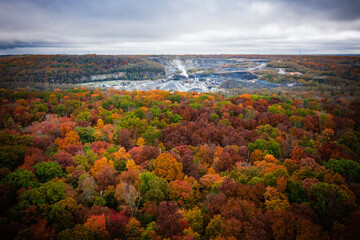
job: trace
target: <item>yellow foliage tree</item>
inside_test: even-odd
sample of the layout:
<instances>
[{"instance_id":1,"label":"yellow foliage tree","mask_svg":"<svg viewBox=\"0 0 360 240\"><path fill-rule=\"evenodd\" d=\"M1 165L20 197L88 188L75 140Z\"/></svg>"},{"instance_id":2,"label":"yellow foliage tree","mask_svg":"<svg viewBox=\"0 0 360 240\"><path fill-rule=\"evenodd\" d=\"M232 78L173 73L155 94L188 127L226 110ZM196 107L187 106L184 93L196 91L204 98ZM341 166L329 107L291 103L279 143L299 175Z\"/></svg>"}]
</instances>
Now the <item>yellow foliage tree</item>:
<instances>
[{"instance_id":1,"label":"yellow foliage tree","mask_svg":"<svg viewBox=\"0 0 360 240\"><path fill-rule=\"evenodd\" d=\"M215 168L210 167L208 170L208 174L216 174L215 170L213 169Z\"/></svg>"},{"instance_id":2,"label":"yellow foliage tree","mask_svg":"<svg viewBox=\"0 0 360 240\"><path fill-rule=\"evenodd\" d=\"M114 159L117 160L129 160L131 157L132 156L128 153L126 151L124 147L121 147L121 149L114 153Z\"/></svg>"},{"instance_id":3,"label":"yellow foliage tree","mask_svg":"<svg viewBox=\"0 0 360 240\"><path fill-rule=\"evenodd\" d=\"M273 155L269 154L267 154L264 158L265 161L271 163L276 163L277 161L277 160Z\"/></svg>"},{"instance_id":4,"label":"yellow foliage tree","mask_svg":"<svg viewBox=\"0 0 360 240\"><path fill-rule=\"evenodd\" d=\"M94 131L93 137L94 137L96 141L100 141L103 140L103 135L101 131L96 131L95 133Z\"/></svg>"},{"instance_id":5,"label":"yellow foliage tree","mask_svg":"<svg viewBox=\"0 0 360 240\"><path fill-rule=\"evenodd\" d=\"M77 132L70 130L70 131L66 133L66 135L64 139L57 138L55 141L55 145L56 143L60 149L65 149L66 146L71 145L81 145L80 140L79 142L80 138L77 133Z\"/></svg>"},{"instance_id":6,"label":"yellow foliage tree","mask_svg":"<svg viewBox=\"0 0 360 240\"><path fill-rule=\"evenodd\" d=\"M131 170L136 171L140 169L140 166L138 165L136 165L135 161L133 159L129 159L126 163L126 166L129 172Z\"/></svg>"},{"instance_id":7,"label":"yellow foliage tree","mask_svg":"<svg viewBox=\"0 0 360 240\"><path fill-rule=\"evenodd\" d=\"M139 137L136 143L137 146L141 146L145 145L145 139L141 137Z\"/></svg>"},{"instance_id":8,"label":"yellow foliage tree","mask_svg":"<svg viewBox=\"0 0 360 240\"><path fill-rule=\"evenodd\" d=\"M146 107L140 107L140 108L145 114L148 110L148 108Z\"/></svg>"},{"instance_id":9,"label":"yellow foliage tree","mask_svg":"<svg viewBox=\"0 0 360 240\"><path fill-rule=\"evenodd\" d=\"M158 176L170 181L177 180L181 180L183 177L182 168L183 168L182 164L175 159L171 154L167 153L162 153L155 159L153 163L154 169L154 173Z\"/></svg>"},{"instance_id":10,"label":"yellow foliage tree","mask_svg":"<svg viewBox=\"0 0 360 240\"><path fill-rule=\"evenodd\" d=\"M196 233L198 232L193 231L191 227L188 228L183 230L185 231L183 231L185 239L200 239L200 234Z\"/></svg>"},{"instance_id":11,"label":"yellow foliage tree","mask_svg":"<svg viewBox=\"0 0 360 240\"><path fill-rule=\"evenodd\" d=\"M113 167L113 161L110 160L110 161L105 157L103 157L99 159L94 162L94 166L90 169L90 173L91 172L93 176L96 176L97 172L101 171L105 166L106 165L111 166L109 167Z\"/></svg>"},{"instance_id":12,"label":"yellow foliage tree","mask_svg":"<svg viewBox=\"0 0 360 240\"><path fill-rule=\"evenodd\" d=\"M279 192L276 188L268 186L266 189L266 191L264 194L265 199L265 203L266 209L273 210L285 210L288 206L289 208L289 203L288 199L284 194Z\"/></svg>"},{"instance_id":13,"label":"yellow foliage tree","mask_svg":"<svg viewBox=\"0 0 360 240\"><path fill-rule=\"evenodd\" d=\"M98 129L99 129L103 128L104 124L102 120L103 119L98 119L97 122L97 124L95 128Z\"/></svg>"}]
</instances>

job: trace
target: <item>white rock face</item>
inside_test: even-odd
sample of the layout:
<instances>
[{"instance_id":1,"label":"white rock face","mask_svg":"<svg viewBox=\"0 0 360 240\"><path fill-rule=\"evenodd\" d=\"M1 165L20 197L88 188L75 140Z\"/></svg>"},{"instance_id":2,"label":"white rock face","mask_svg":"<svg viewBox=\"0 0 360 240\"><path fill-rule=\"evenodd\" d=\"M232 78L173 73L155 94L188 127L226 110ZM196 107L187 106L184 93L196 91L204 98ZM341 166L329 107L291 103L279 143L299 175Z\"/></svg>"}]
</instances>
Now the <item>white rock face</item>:
<instances>
[{"instance_id":1,"label":"white rock face","mask_svg":"<svg viewBox=\"0 0 360 240\"><path fill-rule=\"evenodd\" d=\"M119 72L111 74L106 74L96 75L90 76L90 80L93 81L103 80L112 79L119 79L125 76L125 72Z\"/></svg>"}]
</instances>

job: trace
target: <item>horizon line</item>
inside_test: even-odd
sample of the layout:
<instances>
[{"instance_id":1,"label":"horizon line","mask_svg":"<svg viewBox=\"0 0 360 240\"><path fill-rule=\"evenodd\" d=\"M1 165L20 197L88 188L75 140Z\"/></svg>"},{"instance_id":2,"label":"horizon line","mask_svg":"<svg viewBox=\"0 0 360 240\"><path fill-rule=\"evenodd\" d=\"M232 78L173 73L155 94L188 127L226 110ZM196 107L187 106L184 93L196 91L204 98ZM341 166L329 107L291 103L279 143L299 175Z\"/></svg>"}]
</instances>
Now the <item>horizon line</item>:
<instances>
[{"instance_id":1,"label":"horizon line","mask_svg":"<svg viewBox=\"0 0 360 240\"><path fill-rule=\"evenodd\" d=\"M300 53L302 54L296 53L293 54L289 53L234 53L183 53L179 54L165 53L142 53L138 54L134 53L124 54L113 54L91 53L85 53L81 54L77 53L24 53L4 54L0 54L1 57L12 56L36 56L36 55L40 56L73 55L84 56L88 55L119 56L197 56L202 55L207 56L216 55L221 56L232 55L255 56L275 56L279 55L284 56L360 56L360 53L339 53L335 54L327 53Z\"/></svg>"}]
</instances>

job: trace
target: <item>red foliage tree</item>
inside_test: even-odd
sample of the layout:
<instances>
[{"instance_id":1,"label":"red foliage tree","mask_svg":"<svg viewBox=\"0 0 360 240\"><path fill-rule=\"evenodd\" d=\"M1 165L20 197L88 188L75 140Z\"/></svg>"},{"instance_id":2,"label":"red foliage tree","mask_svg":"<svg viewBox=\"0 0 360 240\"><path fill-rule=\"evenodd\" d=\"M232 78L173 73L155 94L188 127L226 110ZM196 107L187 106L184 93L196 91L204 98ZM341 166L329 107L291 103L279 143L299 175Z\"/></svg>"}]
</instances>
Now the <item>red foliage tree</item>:
<instances>
[{"instance_id":1,"label":"red foliage tree","mask_svg":"<svg viewBox=\"0 0 360 240\"><path fill-rule=\"evenodd\" d=\"M319 149L318 150L322 162L326 162L330 159L338 159L343 158L347 159L350 158L346 153L346 151L344 147L336 144L327 142L328 143L323 143Z\"/></svg>"},{"instance_id":2,"label":"red foliage tree","mask_svg":"<svg viewBox=\"0 0 360 240\"><path fill-rule=\"evenodd\" d=\"M32 170L32 166L36 164L37 163L43 162L47 160L47 158L44 153L43 151L38 148L32 148L28 147L25 153L25 159L23 165L19 168L30 170Z\"/></svg>"},{"instance_id":3,"label":"red foliage tree","mask_svg":"<svg viewBox=\"0 0 360 240\"><path fill-rule=\"evenodd\" d=\"M132 148L129 152L133 159L134 159L135 163L139 165L146 161L149 161L156 158L160 153L160 152L159 148L156 147L143 145L143 146L136 147Z\"/></svg>"},{"instance_id":4,"label":"red foliage tree","mask_svg":"<svg viewBox=\"0 0 360 240\"><path fill-rule=\"evenodd\" d=\"M91 149L95 152L99 154L100 154L105 151L106 151L108 147L109 148L111 144L105 141L96 141L91 144Z\"/></svg>"},{"instance_id":5,"label":"red foliage tree","mask_svg":"<svg viewBox=\"0 0 360 240\"><path fill-rule=\"evenodd\" d=\"M125 228L129 220L130 216L130 214L127 209L125 209L120 212L114 211L116 210L111 209L107 219L107 228L109 231L111 238L116 239L114 238L119 238L121 239L125 237Z\"/></svg>"},{"instance_id":6,"label":"red foliage tree","mask_svg":"<svg viewBox=\"0 0 360 240\"><path fill-rule=\"evenodd\" d=\"M118 134L117 137L116 141L120 146L125 148L126 150L130 150L135 145L131 138L131 132L127 129L121 129Z\"/></svg>"},{"instance_id":7,"label":"red foliage tree","mask_svg":"<svg viewBox=\"0 0 360 240\"><path fill-rule=\"evenodd\" d=\"M65 151L69 153L74 156L80 153L83 153L84 150L82 149L84 149L82 145L69 145L65 147Z\"/></svg>"},{"instance_id":8,"label":"red foliage tree","mask_svg":"<svg viewBox=\"0 0 360 240\"><path fill-rule=\"evenodd\" d=\"M54 234L55 236L55 231L49 226L47 220L43 219L39 219L36 224L31 225L30 227L31 235L32 233L31 239L38 240L42 240L53 239Z\"/></svg>"},{"instance_id":9,"label":"red foliage tree","mask_svg":"<svg viewBox=\"0 0 360 240\"><path fill-rule=\"evenodd\" d=\"M105 190L108 186L113 185L115 185L116 181L116 174L117 174L116 170L112 167L108 165L105 165L101 170L97 172L95 177L96 179L100 190Z\"/></svg>"},{"instance_id":10,"label":"red foliage tree","mask_svg":"<svg viewBox=\"0 0 360 240\"><path fill-rule=\"evenodd\" d=\"M172 237L176 236L180 236L183 230L180 221L182 217L182 216L178 211L178 207L176 203L174 202L161 202L159 205L159 215L156 220L156 225L158 233L165 237L169 238Z\"/></svg>"},{"instance_id":11,"label":"red foliage tree","mask_svg":"<svg viewBox=\"0 0 360 240\"><path fill-rule=\"evenodd\" d=\"M106 239L108 238L109 233L107 229L106 228L106 224L105 215L103 214L101 215L94 215L89 218L84 225L85 228L89 231L95 235L95 238Z\"/></svg>"},{"instance_id":12,"label":"red foliage tree","mask_svg":"<svg viewBox=\"0 0 360 240\"><path fill-rule=\"evenodd\" d=\"M73 158L73 156L69 153L65 151L61 151L53 155L53 159L60 164L61 167L63 171L68 167L70 166L74 166L75 164Z\"/></svg>"}]
</instances>

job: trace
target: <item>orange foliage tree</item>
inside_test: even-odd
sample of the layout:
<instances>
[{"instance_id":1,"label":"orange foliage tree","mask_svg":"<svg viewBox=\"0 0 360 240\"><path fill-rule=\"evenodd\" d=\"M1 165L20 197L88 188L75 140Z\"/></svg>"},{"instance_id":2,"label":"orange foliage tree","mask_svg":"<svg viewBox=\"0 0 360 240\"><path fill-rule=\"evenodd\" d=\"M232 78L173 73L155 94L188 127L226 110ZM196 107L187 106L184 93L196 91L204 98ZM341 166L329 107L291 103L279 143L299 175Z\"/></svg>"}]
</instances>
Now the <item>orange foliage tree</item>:
<instances>
[{"instance_id":1,"label":"orange foliage tree","mask_svg":"<svg viewBox=\"0 0 360 240\"><path fill-rule=\"evenodd\" d=\"M67 146L72 145L82 145L80 141L80 137L79 137L77 132L70 130L71 131L67 132L64 139L57 138L54 143L58 145L60 149L65 149Z\"/></svg>"},{"instance_id":2,"label":"orange foliage tree","mask_svg":"<svg viewBox=\"0 0 360 240\"><path fill-rule=\"evenodd\" d=\"M183 177L182 168L182 164L175 159L171 154L167 153L162 153L153 161L154 171L154 173L158 176L163 178L169 181L177 180L181 180Z\"/></svg>"}]
</instances>

